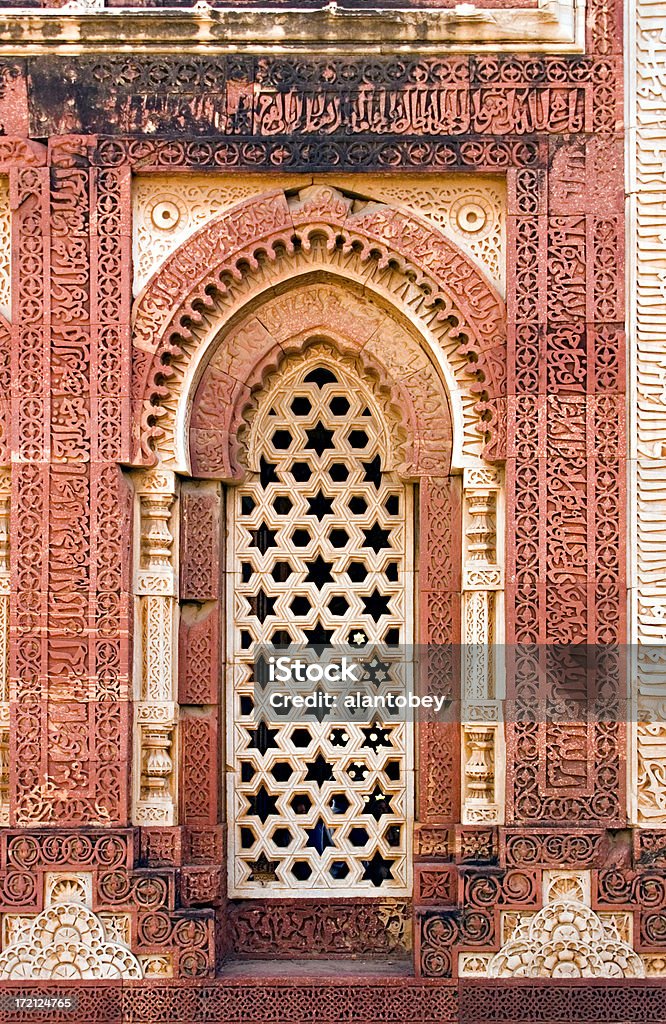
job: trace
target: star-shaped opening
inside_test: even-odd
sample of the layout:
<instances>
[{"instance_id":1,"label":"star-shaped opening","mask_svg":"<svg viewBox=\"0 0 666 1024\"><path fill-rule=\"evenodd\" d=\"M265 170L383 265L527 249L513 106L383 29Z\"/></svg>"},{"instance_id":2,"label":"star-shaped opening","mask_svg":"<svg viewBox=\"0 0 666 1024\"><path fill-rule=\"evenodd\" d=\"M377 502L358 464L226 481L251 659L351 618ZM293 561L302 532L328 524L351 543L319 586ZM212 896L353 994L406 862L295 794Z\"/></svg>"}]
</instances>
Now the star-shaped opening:
<instances>
[{"instance_id":1,"label":"star-shaped opening","mask_svg":"<svg viewBox=\"0 0 666 1024\"><path fill-rule=\"evenodd\" d=\"M256 595L248 596L246 599L250 607L250 611L262 624L266 618L274 614L274 608L277 597L269 597L261 588Z\"/></svg>"},{"instance_id":2,"label":"star-shaped opening","mask_svg":"<svg viewBox=\"0 0 666 1024\"><path fill-rule=\"evenodd\" d=\"M384 859L377 850L371 860L365 863L365 868L362 881L371 881L374 886L380 886L387 880L392 878L392 866L395 861Z\"/></svg>"},{"instance_id":3,"label":"star-shaped opening","mask_svg":"<svg viewBox=\"0 0 666 1024\"><path fill-rule=\"evenodd\" d=\"M257 816L263 824L270 815L277 814L276 802L277 797L269 793L262 783L257 793L248 795L249 806L247 814Z\"/></svg>"},{"instance_id":4,"label":"star-shaped opening","mask_svg":"<svg viewBox=\"0 0 666 1024\"><path fill-rule=\"evenodd\" d=\"M375 522L369 530L364 529L363 532L365 538L364 543L364 547L371 547L376 554L382 549L390 547L389 540L389 535L390 531L380 527L378 522Z\"/></svg>"},{"instance_id":5,"label":"star-shaped opening","mask_svg":"<svg viewBox=\"0 0 666 1024\"><path fill-rule=\"evenodd\" d=\"M314 848L320 856L326 849L335 845L332 831L325 823L320 817L313 828L305 830L308 837L306 846Z\"/></svg>"},{"instance_id":6,"label":"star-shaped opening","mask_svg":"<svg viewBox=\"0 0 666 1024\"><path fill-rule=\"evenodd\" d=\"M363 462L362 465L365 471L364 482L373 484L378 491L381 486L382 478L381 459L379 453L374 459L369 462Z\"/></svg>"},{"instance_id":7,"label":"star-shaped opening","mask_svg":"<svg viewBox=\"0 0 666 1024\"><path fill-rule=\"evenodd\" d=\"M271 547L276 546L276 531L270 529L266 523L264 521L257 530L250 531L251 539L251 544L257 548L263 556Z\"/></svg>"},{"instance_id":8,"label":"star-shaped opening","mask_svg":"<svg viewBox=\"0 0 666 1024\"><path fill-rule=\"evenodd\" d=\"M365 796L365 806L362 813L373 816L378 822L383 815L392 813L390 802L390 798L383 793L379 786L376 785L372 793Z\"/></svg>"},{"instance_id":9,"label":"star-shaped opening","mask_svg":"<svg viewBox=\"0 0 666 1024\"><path fill-rule=\"evenodd\" d=\"M264 689L269 681L269 665L265 656L262 654L256 657L252 668L252 680Z\"/></svg>"},{"instance_id":10,"label":"star-shaped opening","mask_svg":"<svg viewBox=\"0 0 666 1024\"><path fill-rule=\"evenodd\" d=\"M388 605L390 598L382 594L375 588L370 596L362 596L362 600L364 607L364 614L368 615L376 622L384 615L391 614Z\"/></svg>"},{"instance_id":11,"label":"star-shaped opening","mask_svg":"<svg viewBox=\"0 0 666 1024\"><path fill-rule=\"evenodd\" d=\"M307 772L305 781L315 781L320 788L327 781L331 781L334 777L332 767L320 752L313 762L308 763L307 768Z\"/></svg>"},{"instance_id":12,"label":"star-shaped opening","mask_svg":"<svg viewBox=\"0 0 666 1024\"><path fill-rule=\"evenodd\" d=\"M361 729L365 737L362 746L370 748L376 753L380 747L391 747L390 733L389 729L384 728L376 724L374 724L369 727Z\"/></svg>"},{"instance_id":13,"label":"star-shaped opening","mask_svg":"<svg viewBox=\"0 0 666 1024\"><path fill-rule=\"evenodd\" d=\"M276 870L278 866L279 861L269 861L263 852L255 861L249 860L246 862L250 868L251 873L248 881L255 881L264 882L277 880Z\"/></svg>"},{"instance_id":14,"label":"star-shaped opening","mask_svg":"<svg viewBox=\"0 0 666 1024\"><path fill-rule=\"evenodd\" d=\"M275 741L275 737L279 729L270 729L265 722L261 721L256 728L248 731L250 738L250 746L258 750L262 756L270 749L278 747L278 745Z\"/></svg>"},{"instance_id":15,"label":"star-shaped opening","mask_svg":"<svg viewBox=\"0 0 666 1024\"><path fill-rule=\"evenodd\" d=\"M320 490L315 497L308 498L308 508L307 515L314 516L320 521L326 516L333 514L332 505L332 498L325 496Z\"/></svg>"},{"instance_id":16,"label":"star-shaped opening","mask_svg":"<svg viewBox=\"0 0 666 1024\"><path fill-rule=\"evenodd\" d=\"M320 553L314 561L310 562L308 566L308 570L305 581L307 583L314 583L319 590L327 583L333 582L333 578L331 571L333 563L326 561Z\"/></svg>"},{"instance_id":17,"label":"star-shaped opening","mask_svg":"<svg viewBox=\"0 0 666 1024\"><path fill-rule=\"evenodd\" d=\"M308 429L306 433L308 441L306 448L315 451L319 458L325 451L334 448L333 439L333 431L327 428L319 421L314 428Z\"/></svg>"},{"instance_id":18,"label":"star-shaped opening","mask_svg":"<svg viewBox=\"0 0 666 1024\"><path fill-rule=\"evenodd\" d=\"M319 620L313 629L304 631L308 645L318 648L327 646L330 643L333 631L325 629Z\"/></svg>"}]
</instances>

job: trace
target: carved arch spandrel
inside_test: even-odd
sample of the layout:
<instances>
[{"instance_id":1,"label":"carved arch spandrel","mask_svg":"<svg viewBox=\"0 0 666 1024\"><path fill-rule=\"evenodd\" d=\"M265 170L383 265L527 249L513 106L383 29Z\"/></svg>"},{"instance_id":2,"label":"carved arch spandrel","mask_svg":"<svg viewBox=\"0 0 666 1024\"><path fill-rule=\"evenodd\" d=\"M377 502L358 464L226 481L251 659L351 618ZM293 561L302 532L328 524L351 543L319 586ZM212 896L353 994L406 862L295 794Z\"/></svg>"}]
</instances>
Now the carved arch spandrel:
<instances>
[{"instance_id":1,"label":"carved arch spandrel","mask_svg":"<svg viewBox=\"0 0 666 1024\"><path fill-rule=\"evenodd\" d=\"M271 295L221 338L202 373L192 403L190 430L190 462L194 476L228 480L240 480L237 437L252 397L286 356L303 350L323 337L343 355L359 361L366 378L373 381L383 402L392 408L396 435L392 440L397 462L396 469L403 479L413 479L424 474L447 475L450 469L453 432L447 390L438 373L408 330L396 320L384 316L379 308L362 301L349 290L330 283L298 287L277 297Z\"/></svg>"},{"instance_id":2,"label":"carved arch spandrel","mask_svg":"<svg viewBox=\"0 0 666 1024\"><path fill-rule=\"evenodd\" d=\"M202 332L224 311L224 321L260 291L275 284L275 268L282 263L289 264L291 275L313 262L313 253L324 251L342 274L353 265L360 281L386 289L412 322L422 322L429 333L443 328L455 342L456 358L463 364L478 417L484 422L485 458L503 458L506 382L506 340L504 303L476 266L441 232L408 212L377 203L360 204L327 186L311 186L292 199L280 190L241 203L212 220L170 257L137 299L134 316L133 401L137 464L155 459L151 450L162 433L158 422L181 384Z\"/></svg>"}]
</instances>

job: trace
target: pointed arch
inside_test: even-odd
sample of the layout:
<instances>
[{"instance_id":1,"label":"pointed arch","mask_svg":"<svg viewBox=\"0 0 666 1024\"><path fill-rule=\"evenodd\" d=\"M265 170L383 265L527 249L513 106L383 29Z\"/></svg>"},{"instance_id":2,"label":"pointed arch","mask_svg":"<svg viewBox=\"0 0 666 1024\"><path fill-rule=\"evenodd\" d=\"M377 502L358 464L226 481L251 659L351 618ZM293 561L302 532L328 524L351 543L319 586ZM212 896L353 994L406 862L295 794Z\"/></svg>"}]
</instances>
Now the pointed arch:
<instances>
[{"instance_id":1,"label":"pointed arch","mask_svg":"<svg viewBox=\"0 0 666 1024\"><path fill-rule=\"evenodd\" d=\"M224 324L228 327L260 294L306 273L335 272L387 304L422 334L425 354L433 365L446 364L459 401L465 392L477 421L475 427L485 459L502 459L504 452L506 385L506 336L504 303L476 265L437 229L409 212L376 202L360 203L327 186L310 186L292 197L279 190L241 203L212 220L168 259L137 299L134 312L133 401L137 464L174 457L176 408L187 384L192 384L191 365Z\"/></svg>"}]
</instances>

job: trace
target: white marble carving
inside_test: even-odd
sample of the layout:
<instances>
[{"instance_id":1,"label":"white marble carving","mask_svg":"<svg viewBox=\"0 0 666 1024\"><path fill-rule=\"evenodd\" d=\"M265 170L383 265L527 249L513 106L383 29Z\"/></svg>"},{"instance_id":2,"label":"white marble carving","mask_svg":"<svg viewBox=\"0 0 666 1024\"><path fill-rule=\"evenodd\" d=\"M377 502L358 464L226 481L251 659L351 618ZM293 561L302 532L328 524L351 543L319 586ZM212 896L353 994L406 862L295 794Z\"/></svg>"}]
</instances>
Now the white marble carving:
<instances>
[{"instance_id":1,"label":"white marble carving","mask_svg":"<svg viewBox=\"0 0 666 1024\"><path fill-rule=\"evenodd\" d=\"M134 712L135 758L133 816L135 824L172 825L176 819L176 787L175 757L177 706L174 702L175 689L177 612L176 553L173 530L176 481L174 474L160 470L140 474L136 487L137 503L138 563L135 574L138 642Z\"/></svg>"},{"instance_id":2,"label":"white marble carving","mask_svg":"<svg viewBox=\"0 0 666 1024\"><path fill-rule=\"evenodd\" d=\"M493 468L465 469L463 479L463 584L462 607L464 665L462 769L462 813L464 823L496 823L502 821L504 785L504 750L502 730L499 725L501 704L499 699L497 646L503 582L501 509L502 499L502 481L500 472Z\"/></svg>"},{"instance_id":3,"label":"white marble carving","mask_svg":"<svg viewBox=\"0 0 666 1024\"><path fill-rule=\"evenodd\" d=\"M637 824L666 826L666 300L666 188L663 169L666 152L666 10L660 0L631 0L627 14L630 27L627 82L629 125L635 125L629 136L628 186L629 224L628 284L631 374L631 431L632 483L630 552L631 564L631 641L638 646L631 673L634 682L633 731L630 789L630 813Z\"/></svg>"},{"instance_id":4,"label":"white marble carving","mask_svg":"<svg viewBox=\"0 0 666 1024\"><path fill-rule=\"evenodd\" d=\"M11 217L9 187L9 179L5 176L0 176L0 312L7 320L11 320Z\"/></svg>"},{"instance_id":5,"label":"white marble carving","mask_svg":"<svg viewBox=\"0 0 666 1024\"><path fill-rule=\"evenodd\" d=\"M142 967L130 948L130 915L97 915L90 909L92 877L89 873L74 874L52 872L45 876L45 909L35 916L3 915L3 949L0 955L0 981L95 979L142 979Z\"/></svg>"}]
</instances>

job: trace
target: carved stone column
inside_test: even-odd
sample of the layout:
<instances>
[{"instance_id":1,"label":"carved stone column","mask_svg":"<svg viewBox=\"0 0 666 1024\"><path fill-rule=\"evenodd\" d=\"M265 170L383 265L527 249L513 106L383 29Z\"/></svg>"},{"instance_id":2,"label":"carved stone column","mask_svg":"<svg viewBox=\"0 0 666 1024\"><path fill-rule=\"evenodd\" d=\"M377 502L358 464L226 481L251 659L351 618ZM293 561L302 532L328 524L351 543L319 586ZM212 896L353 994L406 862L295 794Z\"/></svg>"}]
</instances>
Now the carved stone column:
<instances>
[{"instance_id":1,"label":"carved stone column","mask_svg":"<svg viewBox=\"0 0 666 1024\"><path fill-rule=\"evenodd\" d=\"M9 545L9 529L11 472L9 468L1 468L0 473L0 826L9 825L9 730L10 708L9 679L9 604L10 582Z\"/></svg>"},{"instance_id":2,"label":"carved stone column","mask_svg":"<svg viewBox=\"0 0 666 1024\"><path fill-rule=\"evenodd\" d=\"M174 473L158 470L142 474L137 485L139 543L136 574L137 617L135 675L135 752L133 816L134 824L173 825L176 821L176 728L178 713L176 698L176 646L177 572L173 527L176 480Z\"/></svg>"},{"instance_id":3,"label":"carved stone column","mask_svg":"<svg viewBox=\"0 0 666 1024\"><path fill-rule=\"evenodd\" d=\"M499 620L503 577L498 548L498 517L500 513L501 478L498 470L485 468L464 470L463 493L463 551L462 640L463 644L462 759L462 819L464 823L500 822L502 813L502 753L497 649Z\"/></svg>"}]
</instances>

